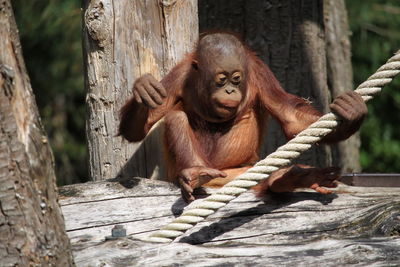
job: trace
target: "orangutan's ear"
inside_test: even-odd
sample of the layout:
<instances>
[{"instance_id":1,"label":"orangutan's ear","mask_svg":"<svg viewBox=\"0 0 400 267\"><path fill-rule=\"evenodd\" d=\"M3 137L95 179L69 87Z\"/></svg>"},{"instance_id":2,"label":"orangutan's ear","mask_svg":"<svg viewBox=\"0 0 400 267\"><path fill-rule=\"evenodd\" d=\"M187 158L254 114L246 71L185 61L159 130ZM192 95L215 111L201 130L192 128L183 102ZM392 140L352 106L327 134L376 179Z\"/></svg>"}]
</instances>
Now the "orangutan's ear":
<instances>
[{"instance_id":1,"label":"orangutan's ear","mask_svg":"<svg viewBox=\"0 0 400 267\"><path fill-rule=\"evenodd\" d=\"M192 60L191 66L192 64L193 69L198 70L198 61L196 60Z\"/></svg>"}]
</instances>

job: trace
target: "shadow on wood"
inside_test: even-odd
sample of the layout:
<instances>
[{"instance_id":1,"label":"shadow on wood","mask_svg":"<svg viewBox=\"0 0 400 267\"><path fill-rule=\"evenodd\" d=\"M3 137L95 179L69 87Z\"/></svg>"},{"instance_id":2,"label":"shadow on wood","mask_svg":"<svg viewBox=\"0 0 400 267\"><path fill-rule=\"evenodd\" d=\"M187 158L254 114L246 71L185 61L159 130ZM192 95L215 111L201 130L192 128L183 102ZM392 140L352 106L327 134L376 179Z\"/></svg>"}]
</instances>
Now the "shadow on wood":
<instances>
[{"instance_id":1,"label":"shadow on wood","mask_svg":"<svg viewBox=\"0 0 400 267\"><path fill-rule=\"evenodd\" d=\"M164 146L163 142L164 138L164 124L163 119L153 126L151 130L143 141L139 145L127 162L124 165L119 172L117 178L125 179L139 176L157 180L166 180L166 174L164 154Z\"/></svg>"},{"instance_id":2,"label":"shadow on wood","mask_svg":"<svg viewBox=\"0 0 400 267\"><path fill-rule=\"evenodd\" d=\"M256 206L236 213L210 225L202 228L198 231L186 237L181 238L179 242L191 244L201 244L209 242L215 238L243 225L250 222L258 217L272 212L298 202L313 199L320 202L321 204L326 205L332 202L337 196L336 194L324 195L320 195L316 198L315 193L297 192L296 193L274 194L270 196L266 199L264 204L260 204Z\"/></svg>"}]
</instances>

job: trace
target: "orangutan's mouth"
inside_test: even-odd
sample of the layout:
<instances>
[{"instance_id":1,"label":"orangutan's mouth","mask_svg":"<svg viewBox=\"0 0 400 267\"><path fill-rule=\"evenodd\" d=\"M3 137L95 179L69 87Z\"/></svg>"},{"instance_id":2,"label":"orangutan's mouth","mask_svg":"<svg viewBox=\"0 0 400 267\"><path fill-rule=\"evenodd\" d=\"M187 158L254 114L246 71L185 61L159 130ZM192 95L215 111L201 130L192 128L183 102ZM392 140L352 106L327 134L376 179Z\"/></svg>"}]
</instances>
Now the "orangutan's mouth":
<instances>
[{"instance_id":1,"label":"orangutan's mouth","mask_svg":"<svg viewBox=\"0 0 400 267\"><path fill-rule=\"evenodd\" d=\"M217 104L219 107L231 110L232 109L236 109L238 106L240 102L239 101L225 100L223 101L217 101Z\"/></svg>"}]
</instances>

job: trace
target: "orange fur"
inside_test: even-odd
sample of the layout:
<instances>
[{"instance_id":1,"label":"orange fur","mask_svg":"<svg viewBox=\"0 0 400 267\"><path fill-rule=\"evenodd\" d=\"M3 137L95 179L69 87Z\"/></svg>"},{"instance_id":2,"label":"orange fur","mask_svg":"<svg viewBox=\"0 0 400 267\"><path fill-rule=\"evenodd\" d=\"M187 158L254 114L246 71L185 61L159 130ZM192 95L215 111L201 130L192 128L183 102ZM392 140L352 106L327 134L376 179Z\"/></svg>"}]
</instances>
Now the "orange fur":
<instances>
[{"instance_id":1,"label":"orange fur","mask_svg":"<svg viewBox=\"0 0 400 267\"><path fill-rule=\"evenodd\" d=\"M252 166L248 166L244 167L235 168L225 169L221 170L227 174L227 177L221 178L215 178L208 182L202 185L205 187L214 188L219 188L231 181L237 176L243 173L248 170Z\"/></svg>"},{"instance_id":2,"label":"orange fur","mask_svg":"<svg viewBox=\"0 0 400 267\"><path fill-rule=\"evenodd\" d=\"M248 169L257 159L257 151L261 142L262 132L268 115L272 115L280 122L287 137L291 138L300 131L319 118L320 114L310 104L298 97L285 92L268 67L248 49L244 47L244 55L239 55L244 63L246 78L243 83L244 98L234 119L220 123L206 121L191 107L202 104L204 109L208 109L204 94L199 88L207 81L199 81L193 78L194 72L192 64L194 60L203 59L208 55L198 55L196 48L194 53L190 54L168 73L161 82L168 92L168 96L162 105L155 109L143 108L131 98L121 110L120 134L130 141L138 141L144 138L153 124L165 116L165 141L168 153L168 175L170 181L177 182L178 175L183 169L200 166L221 170L227 173L227 178L216 178L203 185L213 187L219 187L230 181L237 175ZM212 62L212 57L208 61Z\"/></svg>"}]
</instances>

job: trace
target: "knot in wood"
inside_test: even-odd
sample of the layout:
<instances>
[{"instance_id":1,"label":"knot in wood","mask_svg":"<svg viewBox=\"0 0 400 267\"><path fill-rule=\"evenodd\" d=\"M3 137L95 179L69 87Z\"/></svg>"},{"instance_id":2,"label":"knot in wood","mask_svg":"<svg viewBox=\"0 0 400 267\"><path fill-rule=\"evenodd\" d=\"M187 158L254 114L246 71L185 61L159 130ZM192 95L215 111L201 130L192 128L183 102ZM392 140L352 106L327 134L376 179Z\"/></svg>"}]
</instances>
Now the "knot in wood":
<instances>
[{"instance_id":1,"label":"knot in wood","mask_svg":"<svg viewBox=\"0 0 400 267\"><path fill-rule=\"evenodd\" d=\"M112 8L106 7L107 5L111 5L110 3L99 0L91 1L85 13L84 20L85 18L85 25L88 33L91 38L96 42L98 46L102 48L106 46L110 42L111 38L110 39L111 33L111 24L113 20L111 12Z\"/></svg>"}]
</instances>

